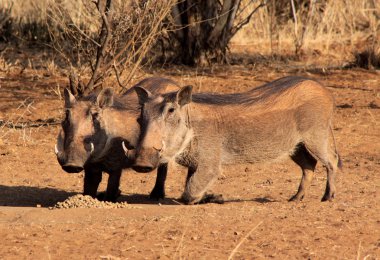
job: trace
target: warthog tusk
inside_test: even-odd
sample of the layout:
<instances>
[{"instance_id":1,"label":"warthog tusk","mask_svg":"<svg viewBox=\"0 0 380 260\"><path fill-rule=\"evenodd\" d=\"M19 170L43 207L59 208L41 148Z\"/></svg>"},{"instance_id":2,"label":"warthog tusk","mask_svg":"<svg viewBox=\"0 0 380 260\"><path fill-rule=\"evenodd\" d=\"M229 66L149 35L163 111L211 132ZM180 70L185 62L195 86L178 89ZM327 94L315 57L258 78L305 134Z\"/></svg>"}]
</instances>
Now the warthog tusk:
<instances>
[{"instance_id":1,"label":"warthog tusk","mask_svg":"<svg viewBox=\"0 0 380 260\"><path fill-rule=\"evenodd\" d=\"M55 145L55 154L58 155L59 151L56 143Z\"/></svg>"},{"instance_id":2,"label":"warthog tusk","mask_svg":"<svg viewBox=\"0 0 380 260\"><path fill-rule=\"evenodd\" d=\"M126 148L125 144L123 140L122 145L123 149L127 157L128 157L128 153L129 151L127 147Z\"/></svg>"},{"instance_id":3,"label":"warthog tusk","mask_svg":"<svg viewBox=\"0 0 380 260\"><path fill-rule=\"evenodd\" d=\"M92 142L90 143L91 149L90 153L92 153L94 150L94 144Z\"/></svg>"}]
</instances>

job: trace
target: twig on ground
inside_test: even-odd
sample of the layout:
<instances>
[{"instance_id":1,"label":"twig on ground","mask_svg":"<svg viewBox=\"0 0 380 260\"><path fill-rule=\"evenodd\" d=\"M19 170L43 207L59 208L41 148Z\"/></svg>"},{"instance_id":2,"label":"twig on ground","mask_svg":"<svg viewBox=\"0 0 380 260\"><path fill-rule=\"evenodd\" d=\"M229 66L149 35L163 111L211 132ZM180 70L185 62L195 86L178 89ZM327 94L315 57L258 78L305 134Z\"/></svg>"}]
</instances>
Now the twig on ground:
<instances>
[{"instance_id":1,"label":"twig on ground","mask_svg":"<svg viewBox=\"0 0 380 260\"><path fill-rule=\"evenodd\" d=\"M60 124L60 120L58 119L53 118L49 118L44 120L43 119L39 119L35 121L25 122L21 122L13 123L8 121L0 120L0 127L4 127L16 129L34 128L38 127L45 126L57 125Z\"/></svg>"},{"instance_id":2,"label":"twig on ground","mask_svg":"<svg viewBox=\"0 0 380 260\"><path fill-rule=\"evenodd\" d=\"M260 222L247 233L240 241L232 251L228 258L228 260L231 260L239 248L245 241L253 231L257 229L263 222L262 220L261 222Z\"/></svg>"}]
</instances>

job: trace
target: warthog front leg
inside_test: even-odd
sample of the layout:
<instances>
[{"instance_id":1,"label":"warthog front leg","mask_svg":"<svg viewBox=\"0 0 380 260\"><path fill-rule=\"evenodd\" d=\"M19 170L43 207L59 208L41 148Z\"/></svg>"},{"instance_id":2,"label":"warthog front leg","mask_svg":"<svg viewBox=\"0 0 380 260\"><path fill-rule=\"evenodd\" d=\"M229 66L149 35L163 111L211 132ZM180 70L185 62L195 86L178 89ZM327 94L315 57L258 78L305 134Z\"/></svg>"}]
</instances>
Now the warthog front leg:
<instances>
[{"instance_id":1,"label":"warthog front leg","mask_svg":"<svg viewBox=\"0 0 380 260\"><path fill-rule=\"evenodd\" d=\"M96 168L92 167L88 168L85 168L84 181L84 190L83 195L88 195L94 198L96 197L98 188L100 183L102 179L102 171Z\"/></svg>"},{"instance_id":2,"label":"warthog front leg","mask_svg":"<svg viewBox=\"0 0 380 260\"><path fill-rule=\"evenodd\" d=\"M154 187L150 194L150 198L155 200L164 199L165 197L165 183L167 175L168 164L166 163L164 164L162 164L158 167L157 172L156 182Z\"/></svg>"},{"instance_id":3,"label":"warthog front leg","mask_svg":"<svg viewBox=\"0 0 380 260\"><path fill-rule=\"evenodd\" d=\"M217 178L220 172L220 168L219 161L217 160L213 162L211 159L208 163L199 164L198 169L189 168L184 192L181 198L186 204L207 203L223 203L222 195L205 194L207 190Z\"/></svg>"},{"instance_id":4,"label":"warthog front leg","mask_svg":"<svg viewBox=\"0 0 380 260\"><path fill-rule=\"evenodd\" d=\"M99 197L97 198L101 200L115 202L119 196L120 196L121 192L119 189L120 184L121 172L122 174L121 168L120 170L116 170L109 173L109 175L106 192L105 191L105 195L103 198Z\"/></svg>"}]
</instances>

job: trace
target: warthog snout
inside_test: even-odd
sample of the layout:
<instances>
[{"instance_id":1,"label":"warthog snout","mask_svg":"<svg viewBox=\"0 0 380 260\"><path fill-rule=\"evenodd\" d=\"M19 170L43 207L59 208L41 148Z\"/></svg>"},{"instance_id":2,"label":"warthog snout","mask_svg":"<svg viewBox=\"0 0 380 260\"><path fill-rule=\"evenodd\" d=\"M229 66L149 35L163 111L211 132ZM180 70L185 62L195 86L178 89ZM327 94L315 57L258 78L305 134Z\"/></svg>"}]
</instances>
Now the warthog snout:
<instances>
[{"instance_id":1,"label":"warthog snout","mask_svg":"<svg viewBox=\"0 0 380 260\"><path fill-rule=\"evenodd\" d=\"M151 149L141 148L135 159L134 163L132 167L135 171L144 173L149 172L153 170L158 167L159 163L159 153L160 152L155 149Z\"/></svg>"},{"instance_id":2,"label":"warthog snout","mask_svg":"<svg viewBox=\"0 0 380 260\"><path fill-rule=\"evenodd\" d=\"M63 150L61 151L58 147L62 146L61 145L60 143L59 145L55 145L55 153L57 157L58 161L62 168L62 169L68 173L77 173L81 172L84 168L85 159L83 157L81 153L78 153L78 149L71 149ZM87 150L85 150L85 153L89 154L93 153L94 149L94 144L90 143Z\"/></svg>"}]
</instances>

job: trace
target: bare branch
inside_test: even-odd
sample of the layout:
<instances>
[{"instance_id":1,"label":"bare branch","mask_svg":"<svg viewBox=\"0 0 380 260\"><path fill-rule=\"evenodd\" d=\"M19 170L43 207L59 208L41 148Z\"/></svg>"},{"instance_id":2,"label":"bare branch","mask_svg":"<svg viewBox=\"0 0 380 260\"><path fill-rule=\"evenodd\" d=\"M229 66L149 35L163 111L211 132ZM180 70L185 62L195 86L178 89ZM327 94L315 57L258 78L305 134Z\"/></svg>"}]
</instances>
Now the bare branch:
<instances>
[{"instance_id":1,"label":"bare branch","mask_svg":"<svg viewBox=\"0 0 380 260\"><path fill-rule=\"evenodd\" d=\"M116 64L114 61L113 67L115 72L116 78L118 83L121 88L126 90L127 89L121 82L118 70L117 69Z\"/></svg>"},{"instance_id":2,"label":"bare branch","mask_svg":"<svg viewBox=\"0 0 380 260\"><path fill-rule=\"evenodd\" d=\"M93 85L101 78L101 74L99 77L99 70L104 60L106 49L111 38L111 34L112 34L110 25L109 21L111 14L111 8L112 0L98 0L96 3L98 10L100 13L103 21L99 41L101 45L97 50L97 56L95 65L93 73L91 78L86 87L86 91L89 92L93 90L95 86Z\"/></svg>"},{"instance_id":3,"label":"bare branch","mask_svg":"<svg viewBox=\"0 0 380 260\"><path fill-rule=\"evenodd\" d=\"M216 41L217 41L229 19L231 12L233 12L233 7L235 7L235 1L233 0L224 0L221 12L221 14L214 27L209 36L207 41L211 43L213 46Z\"/></svg>"},{"instance_id":4,"label":"bare branch","mask_svg":"<svg viewBox=\"0 0 380 260\"><path fill-rule=\"evenodd\" d=\"M93 43L99 47L101 47L101 45L85 33L74 23L70 23L72 24L68 24L73 27L83 36L88 39Z\"/></svg>"},{"instance_id":5,"label":"bare branch","mask_svg":"<svg viewBox=\"0 0 380 260\"><path fill-rule=\"evenodd\" d=\"M294 21L294 30L296 41L298 38L298 24L296 12L294 2L294 0L290 0L291 4L293 17Z\"/></svg>"},{"instance_id":6,"label":"bare branch","mask_svg":"<svg viewBox=\"0 0 380 260\"><path fill-rule=\"evenodd\" d=\"M178 28L182 27L181 14L179 10L178 4L176 4L172 7L171 14L171 15L174 21L174 26ZM181 42L184 38L184 33L182 29L180 29L178 30L174 31Z\"/></svg>"},{"instance_id":7,"label":"bare branch","mask_svg":"<svg viewBox=\"0 0 380 260\"><path fill-rule=\"evenodd\" d=\"M234 21L236 16L237 11L240 5L241 1L239 0L240 1L235 1L232 11L228 19L228 22L226 26L226 31L230 32L233 26ZM230 40L230 37L229 38Z\"/></svg>"},{"instance_id":8,"label":"bare branch","mask_svg":"<svg viewBox=\"0 0 380 260\"><path fill-rule=\"evenodd\" d=\"M249 15L233 28L231 30L231 38L244 26L249 23L251 18L252 18L253 14L254 14L261 8L267 5L267 0L263 0Z\"/></svg>"}]
</instances>

